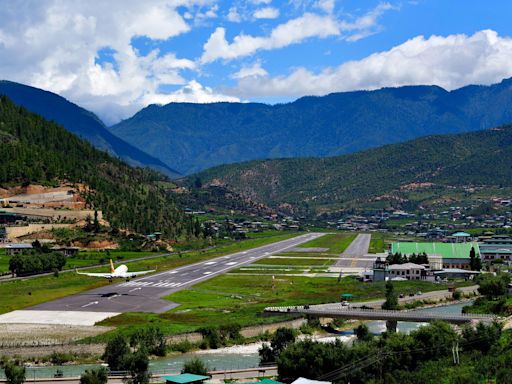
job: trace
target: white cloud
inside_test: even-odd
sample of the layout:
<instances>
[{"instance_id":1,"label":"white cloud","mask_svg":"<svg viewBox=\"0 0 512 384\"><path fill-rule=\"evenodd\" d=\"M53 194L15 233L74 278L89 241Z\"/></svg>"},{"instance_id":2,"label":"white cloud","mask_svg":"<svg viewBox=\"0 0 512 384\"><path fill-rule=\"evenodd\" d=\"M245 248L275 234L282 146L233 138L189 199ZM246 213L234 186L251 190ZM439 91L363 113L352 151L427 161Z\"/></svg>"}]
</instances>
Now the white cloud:
<instances>
[{"instance_id":1,"label":"white cloud","mask_svg":"<svg viewBox=\"0 0 512 384\"><path fill-rule=\"evenodd\" d=\"M268 75L267 71L261 66L261 62L258 61L248 66L242 66L242 67L239 71L229 76L233 79L241 79L249 77L260 77Z\"/></svg>"},{"instance_id":2,"label":"white cloud","mask_svg":"<svg viewBox=\"0 0 512 384\"><path fill-rule=\"evenodd\" d=\"M271 3L273 1L271 0L250 0L251 2L252 3L256 5L266 4L267 5Z\"/></svg>"},{"instance_id":3,"label":"white cloud","mask_svg":"<svg viewBox=\"0 0 512 384\"><path fill-rule=\"evenodd\" d=\"M264 7L266 8L261 8L255 11L253 15L254 18L259 19L274 19L278 17L279 17L279 11L277 8L271 7Z\"/></svg>"},{"instance_id":4,"label":"white cloud","mask_svg":"<svg viewBox=\"0 0 512 384\"><path fill-rule=\"evenodd\" d=\"M240 102L240 98L215 93L210 87L206 87L194 80L193 80L186 84L185 86L174 92L166 94L162 93L158 94L152 94L144 96L144 104L167 104L171 102L209 103L225 101L226 102Z\"/></svg>"},{"instance_id":5,"label":"white cloud","mask_svg":"<svg viewBox=\"0 0 512 384\"><path fill-rule=\"evenodd\" d=\"M204 46L204 51L201 60L204 63L212 62L219 59L224 59L229 60L250 55L259 50L269 50L283 47L301 42L308 38L315 37L326 37L340 34L339 26L333 18L307 13L300 17L289 21L274 28L268 37L257 37L241 34L235 37L231 45L226 39L225 34L226 30L219 26L212 34Z\"/></svg>"},{"instance_id":6,"label":"white cloud","mask_svg":"<svg viewBox=\"0 0 512 384\"><path fill-rule=\"evenodd\" d=\"M314 6L328 13L332 13L335 7L335 0L318 0Z\"/></svg>"},{"instance_id":7,"label":"white cloud","mask_svg":"<svg viewBox=\"0 0 512 384\"><path fill-rule=\"evenodd\" d=\"M35 0L26 2L16 1L3 2L0 9L0 73L2 78L28 84L58 93L81 105L98 113L110 124L128 113L144 106L145 100L159 96L158 88L163 84L176 85L188 83L181 75L181 70L196 69L195 62L168 52L163 54L156 49L142 56L131 44L132 38L144 36L154 40L165 40L188 32L191 28L176 7L183 7L183 12L207 18L216 16L217 6L210 0L155 0L148 2L129 0L116 0L105 2L93 2L77 0L49 0L44 2ZM98 63L98 52L105 48L112 49L112 63ZM206 98L202 95L198 101Z\"/></svg>"},{"instance_id":8,"label":"white cloud","mask_svg":"<svg viewBox=\"0 0 512 384\"><path fill-rule=\"evenodd\" d=\"M356 41L374 34L378 32L381 28L378 22L378 18L385 12L389 10L394 10L399 9L389 3L381 3L366 14L358 18L353 22L342 21L341 26L344 31L353 32L347 36L347 41Z\"/></svg>"},{"instance_id":9,"label":"white cloud","mask_svg":"<svg viewBox=\"0 0 512 384\"><path fill-rule=\"evenodd\" d=\"M332 14L322 15L307 12L298 18L292 19L275 27L268 36L255 36L240 34L234 37L231 43L226 40L226 28L219 27L212 33L203 47L202 63L209 63L220 59L231 60L251 55L260 50L272 50L300 43L310 38L325 38L333 36L338 36L349 41L355 41L379 31L378 19L385 11L396 8L387 3L382 3L364 15L352 21L338 20ZM325 8L329 9L329 4L324 4Z\"/></svg>"},{"instance_id":10,"label":"white cloud","mask_svg":"<svg viewBox=\"0 0 512 384\"><path fill-rule=\"evenodd\" d=\"M271 77L267 76L255 78L251 77L241 78L236 89L229 92L240 97L321 95L334 92L364 89L374 89L407 85L434 84L450 90L470 84L489 84L498 82L504 78L512 77L512 39L508 37L501 37L493 30L484 30L469 36L463 34L446 36L416 37L387 51L376 53L361 60L346 62L335 68L328 68L318 73L314 73L304 68L298 68L287 76Z\"/></svg>"},{"instance_id":11,"label":"white cloud","mask_svg":"<svg viewBox=\"0 0 512 384\"><path fill-rule=\"evenodd\" d=\"M242 18L238 11L239 10L235 7L231 7L228 12L227 17L228 21L235 22L233 23L238 23L242 21Z\"/></svg>"}]
</instances>

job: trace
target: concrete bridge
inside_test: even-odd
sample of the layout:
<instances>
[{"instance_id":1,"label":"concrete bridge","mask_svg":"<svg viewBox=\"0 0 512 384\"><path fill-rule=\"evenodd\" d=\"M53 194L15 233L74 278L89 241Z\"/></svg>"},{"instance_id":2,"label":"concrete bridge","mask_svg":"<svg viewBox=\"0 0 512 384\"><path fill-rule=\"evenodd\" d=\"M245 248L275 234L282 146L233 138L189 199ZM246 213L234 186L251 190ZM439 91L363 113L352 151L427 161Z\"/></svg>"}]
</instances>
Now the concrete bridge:
<instances>
[{"instance_id":1,"label":"concrete bridge","mask_svg":"<svg viewBox=\"0 0 512 384\"><path fill-rule=\"evenodd\" d=\"M383 320L387 321L387 328L391 331L396 331L396 324L398 321L419 322L431 322L436 320L440 320L456 324L460 324L474 322L491 322L499 319L497 316L490 314L454 314L434 312L429 312L426 310L386 310L357 307L345 307L338 304L338 306L330 305L329 307L321 306L306 306L272 307L265 308L264 312L268 314L300 314L317 317L332 318L338 318L364 320Z\"/></svg>"}]
</instances>

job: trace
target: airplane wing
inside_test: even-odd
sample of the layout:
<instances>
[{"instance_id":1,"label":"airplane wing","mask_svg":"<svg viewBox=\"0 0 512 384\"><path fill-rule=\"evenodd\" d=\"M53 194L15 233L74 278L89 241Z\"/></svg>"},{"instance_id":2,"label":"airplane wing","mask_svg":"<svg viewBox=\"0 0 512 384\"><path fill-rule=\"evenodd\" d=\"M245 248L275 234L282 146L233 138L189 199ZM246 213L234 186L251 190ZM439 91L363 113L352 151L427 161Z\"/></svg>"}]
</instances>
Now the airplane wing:
<instances>
[{"instance_id":1,"label":"airplane wing","mask_svg":"<svg viewBox=\"0 0 512 384\"><path fill-rule=\"evenodd\" d=\"M157 271L155 270L148 270L146 271L131 272L127 272L128 275L134 276L143 275L149 273Z\"/></svg>"},{"instance_id":2,"label":"airplane wing","mask_svg":"<svg viewBox=\"0 0 512 384\"><path fill-rule=\"evenodd\" d=\"M96 277L111 278L112 276L112 274L110 273L86 273L76 272L77 274L89 276Z\"/></svg>"}]
</instances>

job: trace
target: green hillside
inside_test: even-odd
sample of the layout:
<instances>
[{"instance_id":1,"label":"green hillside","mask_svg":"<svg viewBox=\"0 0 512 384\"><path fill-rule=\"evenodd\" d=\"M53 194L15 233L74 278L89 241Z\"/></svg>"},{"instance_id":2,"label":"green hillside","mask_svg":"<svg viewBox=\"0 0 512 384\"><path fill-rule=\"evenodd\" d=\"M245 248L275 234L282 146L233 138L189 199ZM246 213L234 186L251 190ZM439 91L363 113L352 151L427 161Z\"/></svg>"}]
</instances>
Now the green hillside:
<instances>
[{"instance_id":1,"label":"green hillside","mask_svg":"<svg viewBox=\"0 0 512 384\"><path fill-rule=\"evenodd\" d=\"M164 106L150 105L131 117L109 128L114 134L136 147L143 150L186 175L204 170L214 166L254 160L284 158L338 156L430 135L470 132L512 123L512 79L505 79L501 83L488 86L467 86L450 92L436 86L408 86L365 91L335 93L319 97L303 97L291 103L271 105L256 103L213 103L209 104L171 103Z\"/></svg>"},{"instance_id":2,"label":"green hillside","mask_svg":"<svg viewBox=\"0 0 512 384\"><path fill-rule=\"evenodd\" d=\"M367 203L382 195L401 192L404 186L414 183L435 183L435 188L445 189L449 186L459 186L466 185L508 187L512 187L512 125L494 129L463 134L430 136L403 143L389 145L353 154L326 158L302 158L255 161L215 167L192 176L184 181L190 183L198 178L205 184L214 181L257 201L275 205L282 203L289 203L296 206L313 208L317 210L324 208L347 208Z\"/></svg>"},{"instance_id":3,"label":"green hillside","mask_svg":"<svg viewBox=\"0 0 512 384\"><path fill-rule=\"evenodd\" d=\"M147 169L133 168L101 151L97 150L87 142L70 133L60 126L26 110L14 104L6 96L0 96L0 183L0 187L37 183L53 185L63 181L86 184L92 190L84 196L93 208L101 209L113 227L125 228L142 233L159 230L172 237L179 236L183 230L181 223L185 222L171 195L164 191L166 178L158 173Z\"/></svg>"}]
</instances>

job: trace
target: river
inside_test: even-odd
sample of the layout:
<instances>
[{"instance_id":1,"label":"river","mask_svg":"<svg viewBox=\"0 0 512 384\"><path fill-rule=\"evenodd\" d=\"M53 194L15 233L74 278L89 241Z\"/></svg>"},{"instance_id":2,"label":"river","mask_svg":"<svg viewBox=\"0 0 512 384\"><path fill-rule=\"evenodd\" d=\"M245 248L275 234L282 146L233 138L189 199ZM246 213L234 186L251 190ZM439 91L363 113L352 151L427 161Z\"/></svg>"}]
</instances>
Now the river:
<instances>
[{"instance_id":1,"label":"river","mask_svg":"<svg viewBox=\"0 0 512 384\"><path fill-rule=\"evenodd\" d=\"M217 350L199 351L150 361L150 371L157 372L165 371L169 373L179 373L183 366L184 362L194 357L197 357L204 361L211 370L222 370L257 367L259 363L258 349L262 343L255 343L253 344L229 347ZM66 377L79 376L86 370L98 367L98 365L90 364L82 364L80 365L73 365L42 367L27 367L27 382L32 378L52 377L57 370L61 370ZM417 311L423 311L449 313L462 313L462 307L470 304L469 302L461 303L423 309L417 309ZM408 333L426 324L427 323L398 322L397 331ZM372 321L366 323L373 334L379 334L386 330L386 326L385 321ZM338 337L343 341L347 341L351 339L352 330L347 332L342 332ZM321 338L319 341L329 342L335 339L335 336ZM3 377L3 372L0 370L0 377Z\"/></svg>"}]
</instances>

